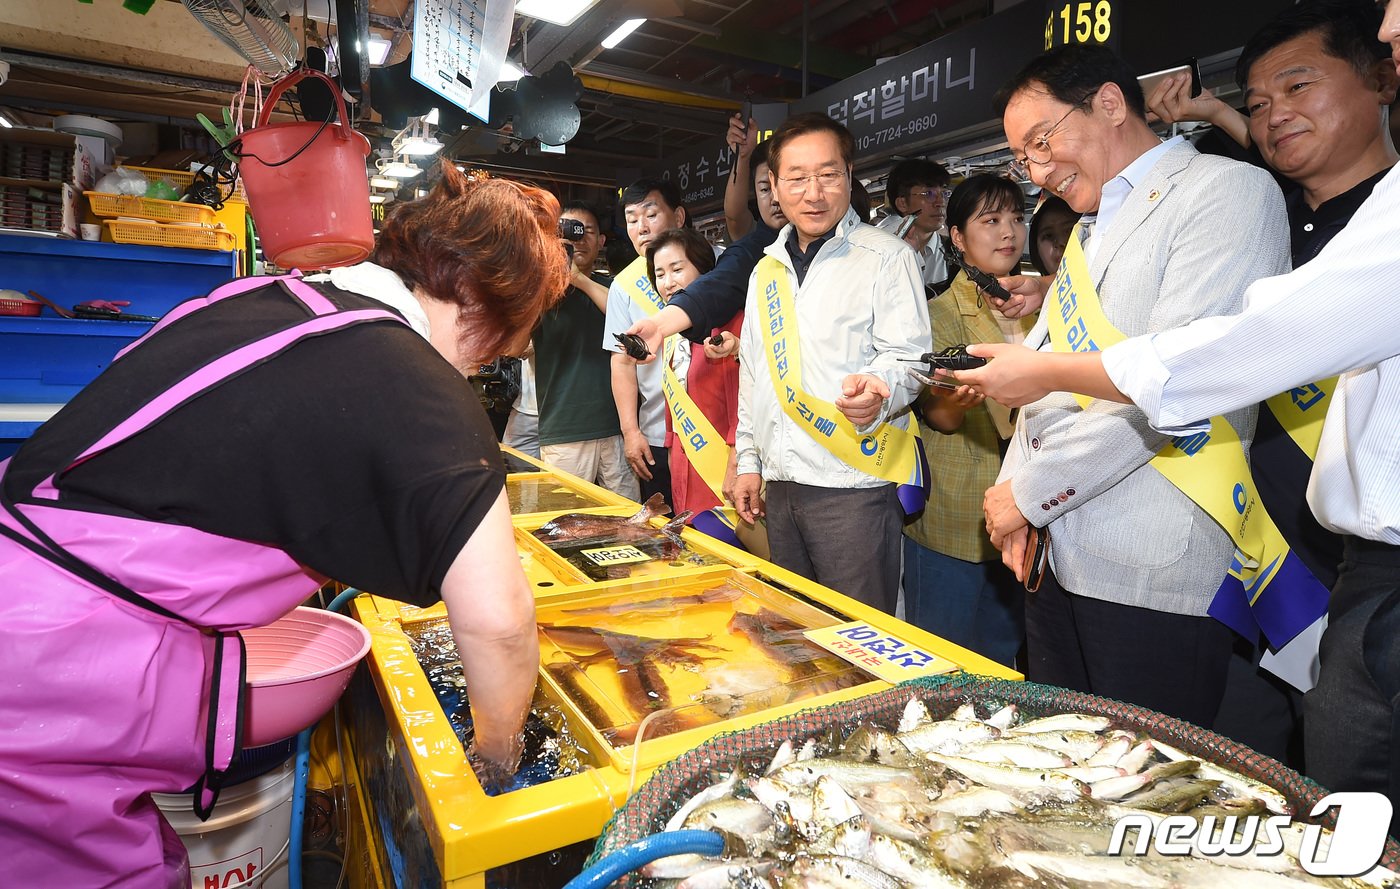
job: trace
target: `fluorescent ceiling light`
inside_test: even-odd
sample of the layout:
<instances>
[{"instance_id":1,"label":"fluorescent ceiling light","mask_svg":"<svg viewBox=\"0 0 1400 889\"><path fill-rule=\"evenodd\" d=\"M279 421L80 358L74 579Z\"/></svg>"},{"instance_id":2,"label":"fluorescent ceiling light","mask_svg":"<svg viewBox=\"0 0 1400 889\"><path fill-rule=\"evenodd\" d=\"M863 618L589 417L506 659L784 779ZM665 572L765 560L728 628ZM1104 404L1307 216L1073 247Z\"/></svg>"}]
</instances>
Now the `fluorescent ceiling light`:
<instances>
[{"instance_id":1,"label":"fluorescent ceiling light","mask_svg":"<svg viewBox=\"0 0 1400 889\"><path fill-rule=\"evenodd\" d=\"M498 82L514 82L519 80L525 73L522 69L509 60L503 60L498 77Z\"/></svg>"},{"instance_id":2,"label":"fluorescent ceiling light","mask_svg":"<svg viewBox=\"0 0 1400 889\"><path fill-rule=\"evenodd\" d=\"M598 0L516 0L515 13L559 25L570 25L584 12L595 4Z\"/></svg>"},{"instance_id":3,"label":"fluorescent ceiling light","mask_svg":"<svg viewBox=\"0 0 1400 889\"><path fill-rule=\"evenodd\" d=\"M14 123L5 115L0 113L0 127L7 128L14 128Z\"/></svg>"},{"instance_id":4,"label":"fluorescent ceiling light","mask_svg":"<svg viewBox=\"0 0 1400 889\"><path fill-rule=\"evenodd\" d=\"M428 156L438 153L443 148L443 144L434 138L419 136L411 136L394 140L393 146L396 153L413 156Z\"/></svg>"},{"instance_id":5,"label":"fluorescent ceiling light","mask_svg":"<svg viewBox=\"0 0 1400 889\"><path fill-rule=\"evenodd\" d=\"M410 162L395 160L380 160L379 170L385 176L403 179L411 179L421 174L422 169Z\"/></svg>"},{"instance_id":6,"label":"fluorescent ceiling light","mask_svg":"<svg viewBox=\"0 0 1400 889\"><path fill-rule=\"evenodd\" d=\"M371 34L368 41L368 55L370 66L380 66L384 65L392 49L393 42L377 34Z\"/></svg>"},{"instance_id":7,"label":"fluorescent ceiling light","mask_svg":"<svg viewBox=\"0 0 1400 889\"><path fill-rule=\"evenodd\" d=\"M396 178L377 175L371 177L369 181L372 188L397 189L400 184Z\"/></svg>"},{"instance_id":8,"label":"fluorescent ceiling light","mask_svg":"<svg viewBox=\"0 0 1400 889\"><path fill-rule=\"evenodd\" d=\"M647 20L643 18L636 18L627 20L603 40L601 44L603 48L608 49L614 48L619 44L642 24Z\"/></svg>"}]
</instances>

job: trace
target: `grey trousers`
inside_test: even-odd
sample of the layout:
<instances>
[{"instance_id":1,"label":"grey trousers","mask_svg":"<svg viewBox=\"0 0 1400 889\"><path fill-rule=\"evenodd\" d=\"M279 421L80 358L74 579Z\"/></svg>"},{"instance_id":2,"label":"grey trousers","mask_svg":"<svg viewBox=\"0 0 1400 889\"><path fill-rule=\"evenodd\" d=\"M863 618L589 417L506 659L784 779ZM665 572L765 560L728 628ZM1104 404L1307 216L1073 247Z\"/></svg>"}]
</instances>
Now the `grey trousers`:
<instances>
[{"instance_id":1,"label":"grey trousers","mask_svg":"<svg viewBox=\"0 0 1400 889\"><path fill-rule=\"evenodd\" d=\"M773 481L766 488L767 533L773 562L798 574L893 615L898 597L903 513L893 483L873 488L839 489Z\"/></svg>"}]
</instances>

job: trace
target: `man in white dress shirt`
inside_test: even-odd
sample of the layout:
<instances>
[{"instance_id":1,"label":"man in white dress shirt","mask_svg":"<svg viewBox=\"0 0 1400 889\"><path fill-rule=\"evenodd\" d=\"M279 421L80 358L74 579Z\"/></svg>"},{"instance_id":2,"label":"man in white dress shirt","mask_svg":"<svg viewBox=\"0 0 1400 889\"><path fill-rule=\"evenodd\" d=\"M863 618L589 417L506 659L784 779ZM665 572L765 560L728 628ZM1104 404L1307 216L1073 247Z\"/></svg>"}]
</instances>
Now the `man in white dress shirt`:
<instances>
[{"instance_id":1,"label":"man in white dress shirt","mask_svg":"<svg viewBox=\"0 0 1400 889\"><path fill-rule=\"evenodd\" d=\"M1400 815L1400 576L1400 330L1400 300L1394 296L1400 268L1400 166L1380 182L1349 223L1311 262L1290 274L1263 279L1250 286L1241 315L1202 319L1175 330L1133 338L1098 353L1038 353L1010 345L977 345L971 351L993 360L983 369L958 374L959 380L1010 406L1030 403L1052 391L1072 391L1103 399L1137 403L1155 427L1172 435L1200 430L1205 418L1341 373L1324 425L1308 492L1308 502L1321 525L1345 536L1343 565L1329 605L1330 622L1323 637L1318 685L1305 697L1305 751L1308 775L1330 790L1385 792ZM1390 0L1380 32L1400 72L1400 0ZM1021 552L1011 551L1005 558L1019 573ZM1358 294L1366 299L1365 319L1356 317ZM1392 817L1390 834L1400 834L1400 817Z\"/></svg>"}]
</instances>

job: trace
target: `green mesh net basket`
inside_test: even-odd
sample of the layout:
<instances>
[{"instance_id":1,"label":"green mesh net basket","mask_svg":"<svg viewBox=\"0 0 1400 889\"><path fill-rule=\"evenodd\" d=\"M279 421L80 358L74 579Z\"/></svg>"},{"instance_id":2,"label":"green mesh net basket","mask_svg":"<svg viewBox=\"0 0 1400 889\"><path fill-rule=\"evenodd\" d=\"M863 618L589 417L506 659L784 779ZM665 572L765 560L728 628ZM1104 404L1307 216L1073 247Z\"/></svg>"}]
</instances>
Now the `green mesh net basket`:
<instances>
[{"instance_id":1,"label":"green mesh net basket","mask_svg":"<svg viewBox=\"0 0 1400 889\"><path fill-rule=\"evenodd\" d=\"M963 703L994 705L1015 704L1026 719L1071 712L1109 717L1118 726L1163 741L1195 757L1222 766L1273 787L1285 796L1296 819L1335 828L1336 814L1331 809L1318 819L1306 817L1313 805L1328 792L1318 784L1269 757L1196 725L1134 705L1052 686L959 674L912 680L884 692L799 713L733 733L719 735L658 769L607 824L588 864L619 848L659 831L686 800L738 766L760 773L784 740L798 741L837 732L843 737L865 722L893 728L911 697L921 699L935 719L945 718ZM1400 862L1400 846L1389 838L1380 865L1394 869ZM648 882L633 874L613 885L628 887L642 887Z\"/></svg>"}]
</instances>

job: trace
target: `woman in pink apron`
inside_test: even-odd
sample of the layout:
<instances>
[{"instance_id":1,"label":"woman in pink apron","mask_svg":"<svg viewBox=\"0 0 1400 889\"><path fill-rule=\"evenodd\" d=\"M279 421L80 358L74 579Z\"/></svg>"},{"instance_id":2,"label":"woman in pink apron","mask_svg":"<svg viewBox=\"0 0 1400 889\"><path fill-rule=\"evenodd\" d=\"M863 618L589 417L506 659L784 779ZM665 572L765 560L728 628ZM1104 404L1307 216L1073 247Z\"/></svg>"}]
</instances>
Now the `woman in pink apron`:
<instances>
[{"instance_id":1,"label":"woman in pink apron","mask_svg":"<svg viewBox=\"0 0 1400 889\"><path fill-rule=\"evenodd\" d=\"M538 666L532 599L515 555L499 452L487 418L460 370L522 348L539 314L564 291L567 264L557 236L558 204L545 192L497 180L473 183L445 164L442 181L426 199L401 207L386 224L371 264L335 270L323 284L292 276L239 280L173 310L0 467L0 853L6 886L188 887L186 853L148 795L196 788L197 806L207 812L239 746L242 651L238 630L271 622L304 600L328 577L418 604L444 599L472 692L477 754L512 769Z\"/></svg>"}]
</instances>

